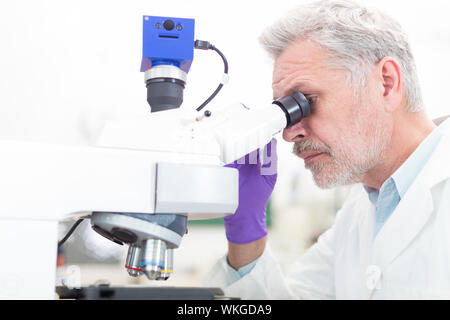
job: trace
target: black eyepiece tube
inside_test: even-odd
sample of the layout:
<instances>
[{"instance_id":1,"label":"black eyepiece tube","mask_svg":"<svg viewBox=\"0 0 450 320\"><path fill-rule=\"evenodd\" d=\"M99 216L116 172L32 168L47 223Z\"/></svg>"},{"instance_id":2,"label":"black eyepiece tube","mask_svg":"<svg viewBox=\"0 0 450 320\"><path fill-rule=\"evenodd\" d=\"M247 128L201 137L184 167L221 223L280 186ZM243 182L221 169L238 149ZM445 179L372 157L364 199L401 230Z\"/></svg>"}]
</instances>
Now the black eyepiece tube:
<instances>
[{"instance_id":1,"label":"black eyepiece tube","mask_svg":"<svg viewBox=\"0 0 450 320\"><path fill-rule=\"evenodd\" d=\"M277 105L282 109L286 116L287 123L285 128L288 128L292 126L301 121L302 118L309 116L310 112L310 105L306 97L300 92L296 92L290 96L286 96L276 100L272 103Z\"/></svg>"}]
</instances>

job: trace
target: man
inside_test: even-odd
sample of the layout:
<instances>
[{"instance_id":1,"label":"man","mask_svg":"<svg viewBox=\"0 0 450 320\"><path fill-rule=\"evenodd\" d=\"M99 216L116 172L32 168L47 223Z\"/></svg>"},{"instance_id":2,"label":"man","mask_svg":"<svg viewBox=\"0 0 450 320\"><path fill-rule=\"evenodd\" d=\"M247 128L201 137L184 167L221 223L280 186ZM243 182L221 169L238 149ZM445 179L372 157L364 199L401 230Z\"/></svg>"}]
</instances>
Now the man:
<instances>
[{"instance_id":1,"label":"man","mask_svg":"<svg viewBox=\"0 0 450 320\"><path fill-rule=\"evenodd\" d=\"M275 100L298 90L311 101L311 115L282 133L284 140L294 143L294 153L304 159L306 168L311 170L316 184L323 188L354 184L350 195L337 215L335 222L299 260L285 278L266 244L265 214L264 208L275 183L276 175L266 176L260 174L260 164L235 165L240 174L240 192L239 207L234 216L225 218L226 235L229 242L227 255L218 262L206 278L206 285L222 287L228 296L238 296L245 299L367 299L450 298L450 161L450 121L444 121L438 126L425 115L413 57L406 37L398 23L384 14L348 1L319 1L295 10L265 31L261 38L262 45L274 56L273 92Z\"/></svg>"}]
</instances>

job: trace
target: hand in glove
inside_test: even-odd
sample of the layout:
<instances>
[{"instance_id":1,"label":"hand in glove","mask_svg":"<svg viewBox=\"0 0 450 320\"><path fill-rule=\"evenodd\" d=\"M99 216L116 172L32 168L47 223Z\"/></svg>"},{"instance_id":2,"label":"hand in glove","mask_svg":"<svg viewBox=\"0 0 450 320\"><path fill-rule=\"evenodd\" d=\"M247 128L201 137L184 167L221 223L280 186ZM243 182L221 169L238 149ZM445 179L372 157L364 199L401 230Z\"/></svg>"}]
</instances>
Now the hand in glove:
<instances>
[{"instance_id":1,"label":"hand in glove","mask_svg":"<svg viewBox=\"0 0 450 320\"><path fill-rule=\"evenodd\" d=\"M267 235L266 218L266 208L268 201L276 183L277 175L277 165L276 140L274 138L264 149L264 156L262 160L259 150L256 150L242 158L225 166L238 169L239 173L239 204L235 214L224 218L227 241L238 244L244 244L252 242L262 238Z\"/></svg>"}]
</instances>

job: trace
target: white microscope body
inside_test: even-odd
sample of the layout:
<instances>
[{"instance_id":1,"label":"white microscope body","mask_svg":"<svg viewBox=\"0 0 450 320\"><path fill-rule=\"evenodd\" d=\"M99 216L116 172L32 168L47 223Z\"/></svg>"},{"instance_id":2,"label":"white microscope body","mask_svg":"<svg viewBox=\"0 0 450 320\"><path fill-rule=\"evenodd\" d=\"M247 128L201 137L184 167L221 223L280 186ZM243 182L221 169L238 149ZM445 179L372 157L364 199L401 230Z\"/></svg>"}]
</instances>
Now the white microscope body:
<instances>
[{"instance_id":1,"label":"white microscope body","mask_svg":"<svg viewBox=\"0 0 450 320\"><path fill-rule=\"evenodd\" d=\"M126 213L183 215L193 219L206 219L233 214L238 204L238 171L223 166L268 143L272 137L286 126L286 116L282 109L274 105L251 110L240 103L218 110L211 110L210 117L200 112L186 112L180 109L152 113L148 118L125 122L117 121L106 124L96 146L84 147L2 140L0 144L0 195L0 240L2 244L0 272L0 299L54 299L58 233L58 222L66 219L89 216L93 213ZM159 237L176 248L182 236L171 230L155 230Z\"/></svg>"}]
</instances>

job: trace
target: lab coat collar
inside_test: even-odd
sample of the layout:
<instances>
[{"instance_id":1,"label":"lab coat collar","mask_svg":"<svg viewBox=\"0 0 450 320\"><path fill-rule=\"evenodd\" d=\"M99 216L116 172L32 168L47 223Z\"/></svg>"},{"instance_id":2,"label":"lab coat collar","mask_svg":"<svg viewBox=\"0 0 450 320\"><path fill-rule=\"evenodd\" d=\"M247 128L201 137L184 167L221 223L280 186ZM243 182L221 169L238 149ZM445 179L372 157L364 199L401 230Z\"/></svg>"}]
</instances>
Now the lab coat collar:
<instances>
[{"instance_id":1,"label":"lab coat collar","mask_svg":"<svg viewBox=\"0 0 450 320\"><path fill-rule=\"evenodd\" d=\"M421 174L424 178L426 184L429 189L431 189L438 184L443 181L450 177L450 118L439 125L444 127L442 131L442 137L440 142L436 148L435 151L429 160L425 168Z\"/></svg>"},{"instance_id":2,"label":"lab coat collar","mask_svg":"<svg viewBox=\"0 0 450 320\"><path fill-rule=\"evenodd\" d=\"M373 246L373 250L372 263L379 266L383 270L407 247L422 229L430 217L433 210L433 204L432 191L433 187L450 177L450 118L443 123L447 127L443 131L441 140L428 161L400 202L375 239Z\"/></svg>"}]
</instances>

